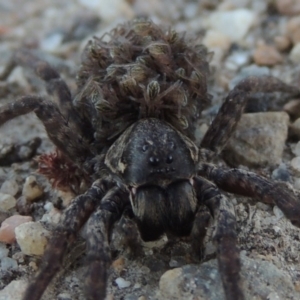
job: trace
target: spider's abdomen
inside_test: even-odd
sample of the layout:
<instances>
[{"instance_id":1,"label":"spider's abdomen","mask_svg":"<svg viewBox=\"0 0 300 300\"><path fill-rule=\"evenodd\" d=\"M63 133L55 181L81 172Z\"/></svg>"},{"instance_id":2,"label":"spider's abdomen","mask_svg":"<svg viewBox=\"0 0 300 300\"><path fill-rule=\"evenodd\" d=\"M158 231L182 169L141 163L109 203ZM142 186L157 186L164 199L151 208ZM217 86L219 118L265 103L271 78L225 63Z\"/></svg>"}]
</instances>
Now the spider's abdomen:
<instances>
[{"instance_id":1,"label":"spider's abdomen","mask_svg":"<svg viewBox=\"0 0 300 300\"><path fill-rule=\"evenodd\" d=\"M165 29L149 21L137 20L125 24L121 24L112 31L101 38L96 38L89 43L85 51L81 68L78 74L78 92L75 98L74 103L82 117L90 121L95 131L95 140L102 144L111 144L114 139L133 123L144 118L157 118L167 122L194 141L194 122L203 108L208 104L207 85L208 64L206 48L192 39L186 38L185 34L180 34L170 29Z\"/></svg>"}]
</instances>

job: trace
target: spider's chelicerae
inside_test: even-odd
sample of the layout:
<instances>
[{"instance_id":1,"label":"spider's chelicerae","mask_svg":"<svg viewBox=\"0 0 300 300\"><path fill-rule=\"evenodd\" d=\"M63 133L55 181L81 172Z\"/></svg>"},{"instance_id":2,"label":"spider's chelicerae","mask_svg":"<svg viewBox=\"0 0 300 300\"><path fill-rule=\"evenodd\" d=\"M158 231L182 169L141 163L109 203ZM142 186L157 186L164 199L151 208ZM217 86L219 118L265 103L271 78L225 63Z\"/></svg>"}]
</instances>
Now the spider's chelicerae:
<instances>
[{"instance_id":1,"label":"spider's chelicerae","mask_svg":"<svg viewBox=\"0 0 300 300\"><path fill-rule=\"evenodd\" d=\"M85 193L77 196L66 210L49 243L40 270L27 289L24 300L38 300L60 267L67 246L74 241L81 227L87 222L87 269L85 279L86 299L96 300L104 299L106 292L107 271L111 262L109 243L113 226L125 211L131 210L141 236L144 241L156 240L165 233L177 236L193 236L192 240L200 251L210 216L214 217L215 227L213 237L217 250L217 256L222 280L227 299L244 299L240 275L239 251L237 247L236 222L232 205L220 190L254 198L264 203L277 205L294 225L300 227L300 203L292 191L265 178L244 170L220 168L208 163L212 158L220 153L235 129L247 102L253 93L281 91L294 95L299 94L299 90L285 84L274 77L248 78L242 81L230 92L201 142L197 144L195 134L196 122L201 112L209 103L210 98L207 93L208 55L206 48L185 36L169 29L165 30L150 21L138 20L117 27L102 38L96 38L87 45L83 57L83 61L77 77L78 89L73 97L66 84L49 64L38 59L28 51L22 50L15 54L14 63L31 67L45 82L50 99L32 95L25 96L14 102L0 107L0 124L20 115L34 111L44 125L49 137L58 149L56 155L41 158L41 171L53 180L57 186L77 181L53 172L51 163L58 157L68 163L78 181L83 177L89 186Z\"/></svg>"}]
</instances>

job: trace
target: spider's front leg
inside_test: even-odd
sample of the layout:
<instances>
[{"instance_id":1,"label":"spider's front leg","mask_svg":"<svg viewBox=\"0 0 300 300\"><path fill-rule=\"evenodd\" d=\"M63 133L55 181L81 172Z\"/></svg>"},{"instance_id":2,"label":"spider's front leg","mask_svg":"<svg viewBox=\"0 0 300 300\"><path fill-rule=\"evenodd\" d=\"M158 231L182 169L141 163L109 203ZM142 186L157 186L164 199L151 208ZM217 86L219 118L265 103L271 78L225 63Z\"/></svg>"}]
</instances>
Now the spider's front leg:
<instances>
[{"instance_id":1,"label":"spider's front leg","mask_svg":"<svg viewBox=\"0 0 300 300\"><path fill-rule=\"evenodd\" d=\"M238 169L233 169L219 168L209 164L200 164L198 174L214 182L219 187L225 191L232 193L250 197L255 197L256 200L267 204L275 204L282 210L284 214L291 222L294 226L300 227L300 201L297 197L284 183L274 182L267 179L254 173Z\"/></svg>"},{"instance_id":2,"label":"spider's front leg","mask_svg":"<svg viewBox=\"0 0 300 300\"><path fill-rule=\"evenodd\" d=\"M109 244L112 226L121 216L125 207L129 202L128 193L122 190L118 187L111 189L102 200L100 206L98 206L96 210L91 216L87 225L87 260L85 282L84 284L86 300L97 300L104 299L106 295L107 274L107 270L111 264L111 260Z\"/></svg>"},{"instance_id":3,"label":"spider's front leg","mask_svg":"<svg viewBox=\"0 0 300 300\"><path fill-rule=\"evenodd\" d=\"M242 281L240 275L240 270L241 268L240 263L239 250L237 245L236 221L233 207L223 194L222 195L216 186L211 182L201 177L194 177L194 183L198 201L208 207L214 219L215 227L213 234L213 240L216 245L217 251L217 256L218 264L226 298L228 300L243 300L244 296L242 286Z\"/></svg>"},{"instance_id":4,"label":"spider's front leg","mask_svg":"<svg viewBox=\"0 0 300 300\"><path fill-rule=\"evenodd\" d=\"M240 119L248 102L251 101L251 96L255 93L259 92L268 93L280 92L289 94L294 96L300 94L300 89L288 85L276 78L271 76L264 76L262 77L249 77L238 83L232 91L228 94L217 115L213 121L201 142L201 148L212 150L216 156L223 150L232 134L235 130Z\"/></svg>"},{"instance_id":5,"label":"spider's front leg","mask_svg":"<svg viewBox=\"0 0 300 300\"><path fill-rule=\"evenodd\" d=\"M91 241L88 242L88 255L92 269L88 274L86 281L90 289L90 282L94 284L96 275L94 271L99 272L102 266L107 264L106 259L107 256L101 243L104 241L104 248L108 239L108 234L105 230L109 230L112 224L119 216L123 212L124 198L117 195L125 193L119 188L111 188L111 184L105 180L98 180L93 185L86 193L75 198L71 204L64 213L62 219L51 240L50 241L43 258L43 263L37 275L29 285L25 293L23 300L39 300L50 282L60 268L62 264L63 257L68 245L74 241L76 236L80 229L97 207L104 210L100 215L99 225L95 226L98 232L91 234ZM98 295L105 295L106 271L102 269L99 283L95 286L101 290L97 292L97 296L87 298L89 299L103 299ZM96 212L92 219L89 228L95 225ZM100 250L104 255L99 258L98 254L95 256L95 250ZM94 237L100 231L100 237ZM96 261L95 265L92 264L95 259Z\"/></svg>"}]
</instances>

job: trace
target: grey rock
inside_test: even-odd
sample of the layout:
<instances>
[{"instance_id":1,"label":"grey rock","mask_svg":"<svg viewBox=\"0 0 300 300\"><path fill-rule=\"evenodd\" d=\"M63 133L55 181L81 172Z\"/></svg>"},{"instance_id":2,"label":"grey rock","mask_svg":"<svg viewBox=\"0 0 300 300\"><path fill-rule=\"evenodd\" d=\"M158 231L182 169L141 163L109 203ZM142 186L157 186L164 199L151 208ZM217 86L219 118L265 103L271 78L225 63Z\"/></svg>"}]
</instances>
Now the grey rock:
<instances>
[{"instance_id":1,"label":"grey rock","mask_svg":"<svg viewBox=\"0 0 300 300\"><path fill-rule=\"evenodd\" d=\"M254 167L273 166L281 163L282 154L287 137L289 116L284 112L269 112L265 113L244 114L241 119L237 127L237 129L228 143L224 152L225 158L234 165L238 165L240 164Z\"/></svg>"},{"instance_id":2,"label":"grey rock","mask_svg":"<svg viewBox=\"0 0 300 300\"><path fill-rule=\"evenodd\" d=\"M159 299L170 300L183 299L190 300L195 299L224 300L225 296L216 260L212 260L204 263L200 266L196 265L185 265L184 267L171 270L164 273L160 280ZM275 295L278 295L279 299L299 299L300 295L295 289L291 279L289 275L269 262L257 259L252 259L243 255L241 256L242 268L241 275L243 279L244 283L243 289L247 300L254 299L269 299Z\"/></svg>"}]
</instances>

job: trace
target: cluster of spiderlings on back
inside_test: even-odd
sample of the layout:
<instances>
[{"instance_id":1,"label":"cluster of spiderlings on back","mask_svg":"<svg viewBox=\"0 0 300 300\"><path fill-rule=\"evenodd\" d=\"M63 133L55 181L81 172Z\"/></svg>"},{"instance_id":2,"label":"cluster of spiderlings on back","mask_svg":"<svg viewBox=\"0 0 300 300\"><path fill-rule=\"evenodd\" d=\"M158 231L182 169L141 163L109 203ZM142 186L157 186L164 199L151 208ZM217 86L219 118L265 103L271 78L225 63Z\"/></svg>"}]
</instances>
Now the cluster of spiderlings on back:
<instances>
[{"instance_id":1,"label":"cluster of spiderlings on back","mask_svg":"<svg viewBox=\"0 0 300 300\"><path fill-rule=\"evenodd\" d=\"M209 103L210 98L207 92L207 77L209 70L207 49L202 45L196 43L195 39L188 39L185 33L178 33L171 29L166 29L146 20L138 20L120 25L100 38L94 38L87 46L84 52L82 65L77 77L78 91L74 100L74 104L78 109L83 119L89 120L92 124L95 140L103 145L110 143L130 125L140 119L153 117L164 120L189 137L194 140L194 124L200 113Z\"/></svg>"}]
</instances>

